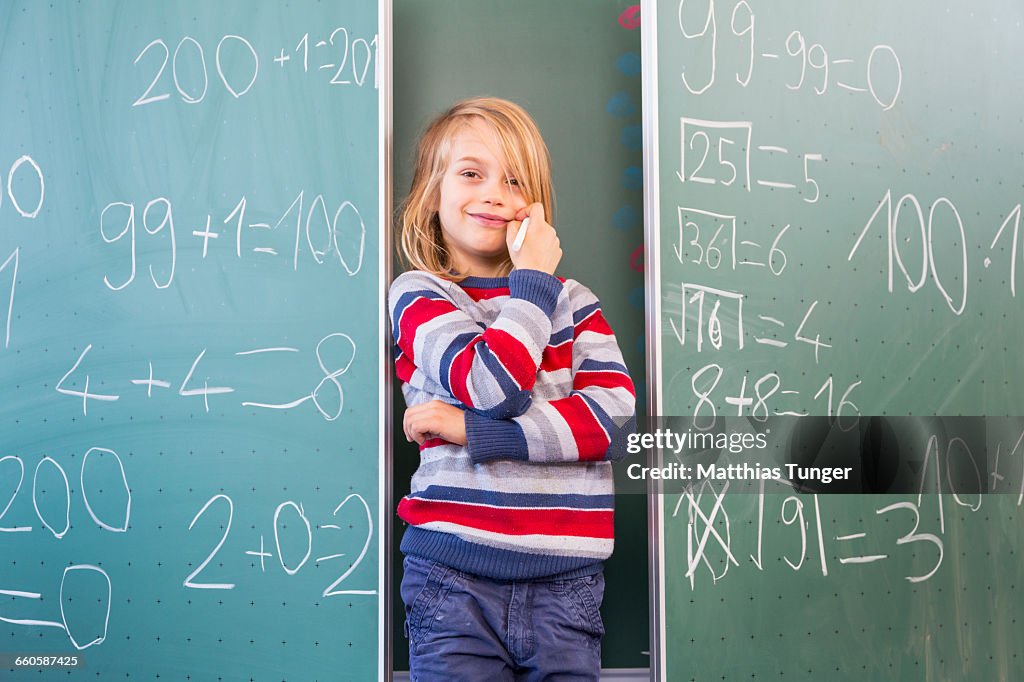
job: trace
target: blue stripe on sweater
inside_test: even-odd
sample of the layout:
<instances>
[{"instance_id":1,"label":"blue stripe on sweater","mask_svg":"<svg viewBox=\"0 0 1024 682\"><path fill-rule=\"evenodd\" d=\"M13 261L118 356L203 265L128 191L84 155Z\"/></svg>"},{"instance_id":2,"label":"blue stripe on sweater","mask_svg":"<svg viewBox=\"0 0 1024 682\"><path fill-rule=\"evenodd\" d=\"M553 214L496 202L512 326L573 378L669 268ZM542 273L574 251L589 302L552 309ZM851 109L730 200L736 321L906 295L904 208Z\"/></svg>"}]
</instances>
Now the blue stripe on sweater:
<instances>
[{"instance_id":1,"label":"blue stripe on sweater","mask_svg":"<svg viewBox=\"0 0 1024 682\"><path fill-rule=\"evenodd\" d=\"M613 433L612 441L603 459L614 462L621 460L629 454L629 435L636 431L637 422L635 413L627 419L621 428L614 428Z\"/></svg>"},{"instance_id":2,"label":"blue stripe on sweater","mask_svg":"<svg viewBox=\"0 0 1024 682\"><path fill-rule=\"evenodd\" d=\"M557 332L552 333L549 340L549 346L557 346L574 338L574 327L565 327L565 328Z\"/></svg>"},{"instance_id":3,"label":"blue stripe on sweater","mask_svg":"<svg viewBox=\"0 0 1024 682\"><path fill-rule=\"evenodd\" d=\"M505 367L487 345L483 344L478 344L476 348L478 356L484 365L497 382L502 395L506 397L514 395L524 389L514 379Z\"/></svg>"},{"instance_id":4,"label":"blue stripe on sweater","mask_svg":"<svg viewBox=\"0 0 1024 682\"><path fill-rule=\"evenodd\" d=\"M471 332L466 332L455 337L443 354L440 361L439 372L439 376L442 386L449 394L454 396L450 385L449 376L452 364L457 354L462 351L465 347L478 334Z\"/></svg>"},{"instance_id":5,"label":"blue stripe on sweater","mask_svg":"<svg viewBox=\"0 0 1024 682\"><path fill-rule=\"evenodd\" d=\"M584 359L579 368L580 371L615 371L629 374L626 368L623 364L614 362L605 362L589 359Z\"/></svg>"},{"instance_id":6,"label":"blue stripe on sweater","mask_svg":"<svg viewBox=\"0 0 1024 682\"><path fill-rule=\"evenodd\" d=\"M575 394L580 396L588 404L607 434L610 440L614 440L616 428L610 417L596 400L588 396L585 392L579 391L574 391Z\"/></svg>"},{"instance_id":7,"label":"blue stripe on sweater","mask_svg":"<svg viewBox=\"0 0 1024 682\"><path fill-rule=\"evenodd\" d=\"M503 277L491 277L467 276L459 283L462 288L478 288L483 289L506 288L509 286L509 280L507 276Z\"/></svg>"},{"instance_id":8,"label":"blue stripe on sweater","mask_svg":"<svg viewBox=\"0 0 1024 682\"><path fill-rule=\"evenodd\" d=\"M600 308L600 304L596 302L580 308L573 313L573 321L574 325L577 325L596 310Z\"/></svg>"},{"instance_id":9,"label":"blue stripe on sweater","mask_svg":"<svg viewBox=\"0 0 1024 682\"><path fill-rule=\"evenodd\" d=\"M582 509L612 509L614 505L614 495L555 494L531 493L511 493L446 486L432 485L409 496L422 499L478 504L519 509L529 507Z\"/></svg>"}]
</instances>

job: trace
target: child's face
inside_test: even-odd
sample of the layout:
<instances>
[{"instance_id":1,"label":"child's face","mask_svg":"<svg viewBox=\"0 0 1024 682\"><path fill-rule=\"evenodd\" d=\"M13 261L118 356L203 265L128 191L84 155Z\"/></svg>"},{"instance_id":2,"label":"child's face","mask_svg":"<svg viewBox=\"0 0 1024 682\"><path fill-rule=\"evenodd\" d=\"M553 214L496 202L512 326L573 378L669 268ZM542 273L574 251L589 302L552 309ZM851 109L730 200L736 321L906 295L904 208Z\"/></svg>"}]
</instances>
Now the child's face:
<instances>
[{"instance_id":1,"label":"child's face","mask_svg":"<svg viewBox=\"0 0 1024 682\"><path fill-rule=\"evenodd\" d=\"M517 181L506 176L506 163L495 135L484 122L474 121L461 129L453 140L449 165L441 181L438 211L444 239L457 269L462 273L480 276L496 276L508 254L506 243L507 226L519 210L527 205Z\"/></svg>"}]
</instances>

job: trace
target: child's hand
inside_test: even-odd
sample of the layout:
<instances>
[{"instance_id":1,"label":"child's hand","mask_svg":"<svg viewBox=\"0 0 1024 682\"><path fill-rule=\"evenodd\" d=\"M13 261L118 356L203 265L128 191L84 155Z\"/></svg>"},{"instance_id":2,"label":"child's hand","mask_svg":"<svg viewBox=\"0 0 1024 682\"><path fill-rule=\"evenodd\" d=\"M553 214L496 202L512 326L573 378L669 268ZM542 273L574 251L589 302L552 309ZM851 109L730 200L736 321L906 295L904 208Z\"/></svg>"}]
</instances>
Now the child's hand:
<instances>
[{"instance_id":1,"label":"child's hand","mask_svg":"<svg viewBox=\"0 0 1024 682\"><path fill-rule=\"evenodd\" d=\"M538 270L553 275L562 256L559 239L553 227L545 219L544 208L541 203L535 203L517 212L508 226L506 240L512 262L515 268ZM512 246L524 220L528 215L530 219L526 237L519 251L513 251Z\"/></svg>"},{"instance_id":2,"label":"child's hand","mask_svg":"<svg viewBox=\"0 0 1024 682\"><path fill-rule=\"evenodd\" d=\"M467 445L464 410L439 400L433 400L409 408L404 412L403 429L408 441L415 441L421 445L428 439L438 437L455 444L462 445Z\"/></svg>"}]
</instances>

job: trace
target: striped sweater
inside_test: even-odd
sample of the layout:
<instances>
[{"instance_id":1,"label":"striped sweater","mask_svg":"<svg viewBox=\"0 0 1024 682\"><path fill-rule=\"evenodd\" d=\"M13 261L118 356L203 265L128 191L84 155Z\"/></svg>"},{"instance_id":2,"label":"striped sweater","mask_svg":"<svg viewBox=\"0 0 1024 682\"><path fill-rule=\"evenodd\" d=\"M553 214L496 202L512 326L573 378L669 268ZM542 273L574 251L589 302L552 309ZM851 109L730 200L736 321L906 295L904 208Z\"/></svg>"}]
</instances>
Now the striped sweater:
<instances>
[{"instance_id":1,"label":"striped sweater","mask_svg":"<svg viewBox=\"0 0 1024 682\"><path fill-rule=\"evenodd\" d=\"M420 271L404 272L391 285L389 300L397 370L408 406L438 399L465 409L467 447L432 438L421 445L419 466L411 481L411 493L398 504L398 515L409 524L400 546L403 553L421 556L467 572L499 580L525 580L586 575L597 572L613 548L614 486L610 462L626 454L625 439L635 428L635 392L613 334L601 312L599 301L584 285L532 270L517 270L502 278L470 277L458 284Z\"/></svg>"}]
</instances>

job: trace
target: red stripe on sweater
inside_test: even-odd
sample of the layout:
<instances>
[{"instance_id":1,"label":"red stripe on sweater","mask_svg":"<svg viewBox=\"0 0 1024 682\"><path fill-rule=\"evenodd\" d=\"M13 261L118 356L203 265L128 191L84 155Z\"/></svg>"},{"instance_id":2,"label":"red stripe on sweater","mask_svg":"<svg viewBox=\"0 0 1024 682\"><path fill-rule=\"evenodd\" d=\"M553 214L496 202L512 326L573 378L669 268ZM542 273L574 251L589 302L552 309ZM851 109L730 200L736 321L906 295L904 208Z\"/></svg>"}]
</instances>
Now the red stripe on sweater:
<instances>
[{"instance_id":1,"label":"red stripe on sweater","mask_svg":"<svg viewBox=\"0 0 1024 682\"><path fill-rule=\"evenodd\" d=\"M402 355L397 358L395 363L396 367L396 376L403 382L408 383L417 368L415 364L409 359L408 355L403 353Z\"/></svg>"},{"instance_id":2,"label":"red stripe on sweater","mask_svg":"<svg viewBox=\"0 0 1024 682\"><path fill-rule=\"evenodd\" d=\"M484 332L484 337L492 353L498 356L502 364L510 374L517 385L524 390L531 390L536 380L537 367L525 346L516 337L501 329L491 328Z\"/></svg>"},{"instance_id":3,"label":"red stripe on sweater","mask_svg":"<svg viewBox=\"0 0 1024 682\"><path fill-rule=\"evenodd\" d=\"M627 375L621 372L613 371L579 371L574 375L573 390L580 390L589 387L614 388L626 388L635 398L635 391L633 383Z\"/></svg>"},{"instance_id":4,"label":"red stripe on sweater","mask_svg":"<svg viewBox=\"0 0 1024 682\"><path fill-rule=\"evenodd\" d=\"M576 444L580 461L597 461L602 459L610 443L601 425L582 397L578 395L572 395L567 398L553 401L549 403L560 415L569 427Z\"/></svg>"},{"instance_id":5,"label":"red stripe on sweater","mask_svg":"<svg viewBox=\"0 0 1024 682\"><path fill-rule=\"evenodd\" d=\"M414 348L416 331L421 325L433 319L458 309L449 301L441 299L418 298L407 306L400 316L399 323L400 329L399 344L402 350L409 355L410 359L415 363Z\"/></svg>"},{"instance_id":6,"label":"red stripe on sweater","mask_svg":"<svg viewBox=\"0 0 1024 682\"><path fill-rule=\"evenodd\" d=\"M433 438L425 441L419 446L419 450L422 451L432 448L445 445L454 445L451 442L441 438Z\"/></svg>"},{"instance_id":7,"label":"red stripe on sweater","mask_svg":"<svg viewBox=\"0 0 1024 682\"><path fill-rule=\"evenodd\" d=\"M610 539L614 538L613 512L609 510L533 509L521 509L429 500L406 497L398 504L398 515L410 525L420 525L432 522L445 522L504 535L545 535L583 537Z\"/></svg>"},{"instance_id":8,"label":"red stripe on sweater","mask_svg":"<svg viewBox=\"0 0 1024 682\"><path fill-rule=\"evenodd\" d=\"M587 331L607 335L613 335L613 332L604 317L600 309L596 309L593 313L576 325L574 329L574 339L578 338L582 332Z\"/></svg>"},{"instance_id":9,"label":"red stripe on sweater","mask_svg":"<svg viewBox=\"0 0 1024 682\"><path fill-rule=\"evenodd\" d=\"M467 380L471 370L473 362L476 356L475 346L483 340L482 335L475 338L455 356L448 371L449 384L453 396L470 408L475 406L469 394Z\"/></svg>"},{"instance_id":10,"label":"red stripe on sweater","mask_svg":"<svg viewBox=\"0 0 1024 682\"><path fill-rule=\"evenodd\" d=\"M556 347L548 346L543 351L540 369L547 372L552 372L564 369L572 369L572 342L566 342Z\"/></svg>"}]
</instances>

